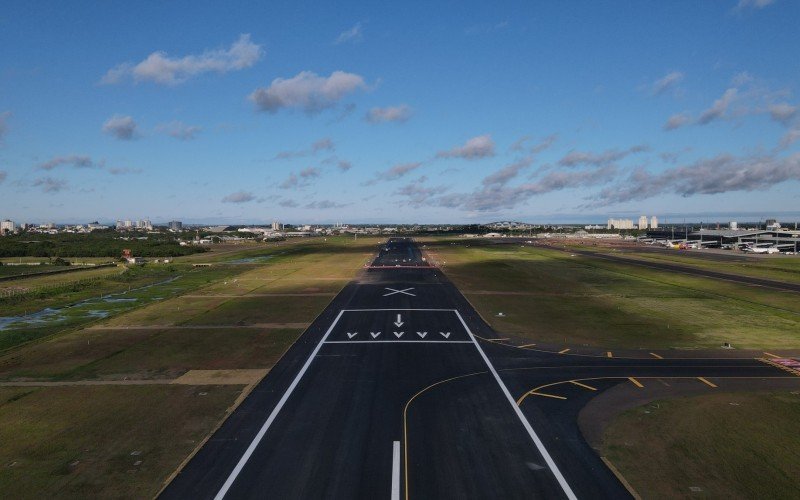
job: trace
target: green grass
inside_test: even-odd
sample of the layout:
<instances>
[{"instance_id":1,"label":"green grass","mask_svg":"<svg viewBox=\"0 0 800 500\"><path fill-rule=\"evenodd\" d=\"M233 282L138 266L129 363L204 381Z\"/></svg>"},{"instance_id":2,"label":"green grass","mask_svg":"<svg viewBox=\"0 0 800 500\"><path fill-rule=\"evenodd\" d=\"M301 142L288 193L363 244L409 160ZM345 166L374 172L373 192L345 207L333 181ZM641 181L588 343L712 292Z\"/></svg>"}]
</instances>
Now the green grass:
<instances>
[{"instance_id":1,"label":"green grass","mask_svg":"<svg viewBox=\"0 0 800 500\"><path fill-rule=\"evenodd\" d=\"M151 498L174 469L213 428L241 391L241 386L162 386L55 387L51 388L0 388L0 489L4 498Z\"/></svg>"},{"instance_id":2,"label":"green grass","mask_svg":"<svg viewBox=\"0 0 800 500\"><path fill-rule=\"evenodd\" d=\"M781 392L777 393L722 393L657 402L625 412L614 420L604 435L603 453L644 498L682 498L698 496L709 498L796 498L800 487L800 435L796 424L800 421L800 394ZM692 494L691 486L701 487L702 492Z\"/></svg>"},{"instance_id":3,"label":"green grass","mask_svg":"<svg viewBox=\"0 0 800 500\"><path fill-rule=\"evenodd\" d=\"M796 348L800 346L800 302L795 294L611 262L596 258L577 256L554 250L506 245L489 246L476 242L454 244L443 242L429 246L439 261L447 263L444 270L491 325L499 331L548 343L575 345L584 344L604 347L653 349L668 348L716 348L728 341L738 348Z\"/></svg>"}]
</instances>

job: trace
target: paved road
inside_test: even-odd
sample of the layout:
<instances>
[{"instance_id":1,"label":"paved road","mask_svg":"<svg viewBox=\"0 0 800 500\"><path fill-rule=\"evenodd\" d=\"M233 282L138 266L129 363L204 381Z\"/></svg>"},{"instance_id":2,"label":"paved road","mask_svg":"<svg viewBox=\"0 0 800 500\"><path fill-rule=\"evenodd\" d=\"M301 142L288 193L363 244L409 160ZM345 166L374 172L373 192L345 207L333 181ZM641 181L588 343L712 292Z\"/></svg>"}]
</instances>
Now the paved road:
<instances>
[{"instance_id":1,"label":"paved road","mask_svg":"<svg viewBox=\"0 0 800 500\"><path fill-rule=\"evenodd\" d=\"M791 376L756 360L624 360L562 356L510 347L490 340L498 338L440 271L427 265L418 246L409 240L393 239L383 246L370 269L343 290L266 377L165 490L161 498L534 498L622 498L629 494L584 440L577 425L577 411L597 392L620 383L633 383L626 377L645 377ZM583 387L568 381L585 378Z\"/></svg>"}]
</instances>

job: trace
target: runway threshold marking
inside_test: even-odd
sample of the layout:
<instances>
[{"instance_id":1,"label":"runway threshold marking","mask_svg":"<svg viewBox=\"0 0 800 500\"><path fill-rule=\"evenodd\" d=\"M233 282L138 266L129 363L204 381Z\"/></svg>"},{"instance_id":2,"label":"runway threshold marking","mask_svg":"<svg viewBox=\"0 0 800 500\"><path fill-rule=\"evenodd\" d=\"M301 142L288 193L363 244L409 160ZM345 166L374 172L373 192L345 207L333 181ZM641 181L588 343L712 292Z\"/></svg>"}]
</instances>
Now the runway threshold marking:
<instances>
[{"instance_id":1,"label":"runway threshold marking","mask_svg":"<svg viewBox=\"0 0 800 500\"><path fill-rule=\"evenodd\" d=\"M476 348L486 364L504 395L531 438L568 499L573 500L577 500L576 496L560 471L539 437L511 395L509 391L475 337L459 312L455 310L456 315L472 340Z\"/></svg>"},{"instance_id":2,"label":"runway threshold marking","mask_svg":"<svg viewBox=\"0 0 800 500\"><path fill-rule=\"evenodd\" d=\"M628 380L632 382L635 385L640 388L642 388L644 387L636 378L632 377L628 377Z\"/></svg>"},{"instance_id":3,"label":"runway threshold marking","mask_svg":"<svg viewBox=\"0 0 800 500\"><path fill-rule=\"evenodd\" d=\"M571 380L570 383L587 389L589 390L596 391L598 390L594 387L582 383L575 380Z\"/></svg>"},{"instance_id":4,"label":"runway threshold marking","mask_svg":"<svg viewBox=\"0 0 800 500\"><path fill-rule=\"evenodd\" d=\"M663 359L663 357L655 353L650 352L649 354L655 358L658 359Z\"/></svg>"},{"instance_id":5,"label":"runway threshold marking","mask_svg":"<svg viewBox=\"0 0 800 500\"><path fill-rule=\"evenodd\" d=\"M536 346L535 342L530 344L526 344L518 346L516 347L523 348L524 348Z\"/></svg>"},{"instance_id":6,"label":"runway threshold marking","mask_svg":"<svg viewBox=\"0 0 800 500\"><path fill-rule=\"evenodd\" d=\"M222 500L238 476L261 441L269 428L279 413L318 353L325 341L331 333L345 311L341 310L326 332L307 359L305 363L266 420L225 482L215 496L215 500Z\"/></svg>"},{"instance_id":7,"label":"runway threshold marking","mask_svg":"<svg viewBox=\"0 0 800 500\"><path fill-rule=\"evenodd\" d=\"M613 357L613 355L611 351L607 351L606 353L606 357L611 358Z\"/></svg>"},{"instance_id":8,"label":"runway threshold marking","mask_svg":"<svg viewBox=\"0 0 800 500\"><path fill-rule=\"evenodd\" d=\"M392 470L391 493L391 500L400 500L400 441L393 441L393 457Z\"/></svg>"},{"instance_id":9,"label":"runway threshold marking","mask_svg":"<svg viewBox=\"0 0 800 500\"><path fill-rule=\"evenodd\" d=\"M713 388L715 388L718 386L716 385L705 378L703 377L697 377L698 380L709 386Z\"/></svg>"},{"instance_id":10,"label":"runway threshold marking","mask_svg":"<svg viewBox=\"0 0 800 500\"><path fill-rule=\"evenodd\" d=\"M570 348L566 348L558 352L558 354L564 354L571 350Z\"/></svg>"}]
</instances>

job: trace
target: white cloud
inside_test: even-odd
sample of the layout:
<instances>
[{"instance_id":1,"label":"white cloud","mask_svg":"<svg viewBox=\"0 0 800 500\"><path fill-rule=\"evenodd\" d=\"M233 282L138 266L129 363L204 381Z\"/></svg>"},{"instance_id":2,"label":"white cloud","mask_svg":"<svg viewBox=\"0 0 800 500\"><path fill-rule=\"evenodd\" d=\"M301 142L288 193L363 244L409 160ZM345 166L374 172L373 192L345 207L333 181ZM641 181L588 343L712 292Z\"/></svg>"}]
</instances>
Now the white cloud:
<instances>
[{"instance_id":1,"label":"white cloud","mask_svg":"<svg viewBox=\"0 0 800 500\"><path fill-rule=\"evenodd\" d=\"M777 103L769 106L768 110L772 119L785 125L787 125L797 114L798 108L787 103Z\"/></svg>"},{"instance_id":2,"label":"white cloud","mask_svg":"<svg viewBox=\"0 0 800 500\"><path fill-rule=\"evenodd\" d=\"M663 130L669 131L674 130L683 126L691 122L691 116L686 113L678 113L670 116L663 126Z\"/></svg>"},{"instance_id":3,"label":"white cloud","mask_svg":"<svg viewBox=\"0 0 800 500\"><path fill-rule=\"evenodd\" d=\"M374 179L373 179L362 184L364 185L373 185L380 181L392 181L400 178L419 168L424 163L420 162L413 162L409 163L399 164L393 166L387 170L382 172L377 172Z\"/></svg>"},{"instance_id":4,"label":"white cloud","mask_svg":"<svg viewBox=\"0 0 800 500\"><path fill-rule=\"evenodd\" d=\"M800 140L800 128L797 128L790 130L781 138L780 145L781 148L786 148L790 146L796 142Z\"/></svg>"},{"instance_id":5,"label":"white cloud","mask_svg":"<svg viewBox=\"0 0 800 500\"><path fill-rule=\"evenodd\" d=\"M365 119L371 123L398 122L405 122L410 118L412 111L410 107L404 104L396 106L380 107L373 107L366 114Z\"/></svg>"},{"instance_id":6,"label":"white cloud","mask_svg":"<svg viewBox=\"0 0 800 500\"><path fill-rule=\"evenodd\" d=\"M773 4L775 0L739 0L736 9L747 9L745 8L761 9Z\"/></svg>"},{"instance_id":7,"label":"white cloud","mask_svg":"<svg viewBox=\"0 0 800 500\"><path fill-rule=\"evenodd\" d=\"M415 207L419 207L428 204L435 196L446 192L448 188L445 186L435 186L427 187L425 184L427 180L427 176L422 176L397 189L394 194L408 198L410 204Z\"/></svg>"},{"instance_id":8,"label":"white cloud","mask_svg":"<svg viewBox=\"0 0 800 500\"><path fill-rule=\"evenodd\" d=\"M653 95L660 95L673 88L683 80L685 75L681 72L677 71L673 71L654 82L651 87L651 91Z\"/></svg>"},{"instance_id":9,"label":"white cloud","mask_svg":"<svg viewBox=\"0 0 800 500\"><path fill-rule=\"evenodd\" d=\"M358 42L362 40L363 36L362 28L362 24L358 22L351 28L339 34L334 43L338 45L347 42Z\"/></svg>"},{"instance_id":10,"label":"white cloud","mask_svg":"<svg viewBox=\"0 0 800 500\"><path fill-rule=\"evenodd\" d=\"M120 140L130 140L136 137L136 132L137 124L131 116L114 115L105 122L102 127L102 131Z\"/></svg>"},{"instance_id":11,"label":"white cloud","mask_svg":"<svg viewBox=\"0 0 800 500\"><path fill-rule=\"evenodd\" d=\"M156 127L157 132L162 133L179 140L186 141L195 139L197 134L202 130L200 126L191 126L177 120L161 124Z\"/></svg>"},{"instance_id":12,"label":"white cloud","mask_svg":"<svg viewBox=\"0 0 800 500\"><path fill-rule=\"evenodd\" d=\"M67 181L60 179L55 179L48 176L36 179L33 183L33 187L40 187L44 193L56 193L61 191L67 189L68 185Z\"/></svg>"},{"instance_id":13,"label":"white cloud","mask_svg":"<svg viewBox=\"0 0 800 500\"><path fill-rule=\"evenodd\" d=\"M551 147L558 139L558 134L552 134L545 137L539 142L529 147L528 151L532 154L537 154ZM527 144L534 138L529 135L523 136L512 144L509 149L512 151L523 151L528 148Z\"/></svg>"},{"instance_id":14,"label":"white cloud","mask_svg":"<svg viewBox=\"0 0 800 500\"><path fill-rule=\"evenodd\" d=\"M655 174L639 168L626 180L618 185L601 191L594 206L601 206L634 200L643 200L664 193L673 193L686 197L699 194L716 194L734 191L746 191L766 190L777 184L792 180L800 180L800 153L784 158L769 155L757 157L738 157L728 154L722 154L711 158L699 160L687 165L673 168Z\"/></svg>"},{"instance_id":15,"label":"white cloud","mask_svg":"<svg viewBox=\"0 0 800 500\"><path fill-rule=\"evenodd\" d=\"M222 200L223 203L243 203L253 201L255 197L252 192L244 191L238 191L225 196Z\"/></svg>"},{"instance_id":16,"label":"white cloud","mask_svg":"<svg viewBox=\"0 0 800 500\"><path fill-rule=\"evenodd\" d=\"M292 189L303 188L311 184L311 181L321 175L321 169L314 167L306 167L296 174L292 172L279 186L280 189Z\"/></svg>"},{"instance_id":17,"label":"white cloud","mask_svg":"<svg viewBox=\"0 0 800 500\"><path fill-rule=\"evenodd\" d=\"M360 75L335 70L329 77L319 76L311 71L304 71L289 79L279 78L274 79L269 86L256 89L249 97L255 104L259 110L274 113L283 108L299 108L310 114L314 114L328 108L334 107L343 97L366 87L364 80Z\"/></svg>"},{"instance_id":18,"label":"white cloud","mask_svg":"<svg viewBox=\"0 0 800 500\"><path fill-rule=\"evenodd\" d=\"M262 47L250 41L250 34L243 34L227 49L210 50L198 55L190 55L179 58L172 58L162 51L154 52L137 64L125 63L113 68L106 73L100 81L104 84L115 84L130 79L136 82L148 81L160 84L173 85L181 83L195 76L210 72L223 73L245 69L254 65L263 55Z\"/></svg>"},{"instance_id":19,"label":"white cloud","mask_svg":"<svg viewBox=\"0 0 800 500\"><path fill-rule=\"evenodd\" d=\"M1 144L8 130L8 120L11 115L10 111L7 111L0 113L0 142Z\"/></svg>"},{"instance_id":20,"label":"white cloud","mask_svg":"<svg viewBox=\"0 0 800 500\"><path fill-rule=\"evenodd\" d=\"M504 185L517 176L521 171L527 168L532 164L533 160L531 157L527 157L510 164L484 178L482 182L484 186L497 185Z\"/></svg>"},{"instance_id":21,"label":"white cloud","mask_svg":"<svg viewBox=\"0 0 800 500\"><path fill-rule=\"evenodd\" d=\"M738 92L738 88L728 88L719 99L715 100L711 107L703 112L698 119L698 124L704 125L716 120L724 117L726 112L733 101L736 99Z\"/></svg>"},{"instance_id":22,"label":"white cloud","mask_svg":"<svg viewBox=\"0 0 800 500\"><path fill-rule=\"evenodd\" d=\"M352 167L352 163L348 161L344 160L339 160L337 163L337 167L343 172L345 172L351 169Z\"/></svg>"},{"instance_id":23,"label":"white cloud","mask_svg":"<svg viewBox=\"0 0 800 500\"><path fill-rule=\"evenodd\" d=\"M477 159L495 156L495 144L490 135L487 134L471 138L462 146L455 147L448 151L441 151L437 153L436 158L448 158Z\"/></svg>"},{"instance_id":24,"label":"white cloud","mask_svg":"<svg viewBox=\"0 0 800 500\"><path fill-rule=\"evenodd\" d=\"M104 161L97 162L93 161L89 156L83 155L71 155L67 156L57 156L45 162L38 165L37 168L43 170L53 170L53 169L63 165L68 165L77 168L99 168L104 165Z\"/></svg>"},{"instance_id":25,"label":"white cloud","mask_svg":"<svg viewBox=\"0 0 800 500\"><path fill-rule=\"evenodd\" d=\"M0 184L2 184L7 178L7 172L3 170L0 170Z\"/></svg>"},{"instance_id":26,"label":"white cloud","mask_svg":"<svg viewBox=\"0 0 800 500\"><path fill-rule=\"evenodd\" d=\"M329 138L325 137L315 141L306 149L293 151L289 150L278 152L272 160L297 158L310 156L322 151L331 151L335 150L335 143Z\"/></svg>"},{"instance_id":27,"label":"white cloud","mask_svg":"<svg viewBox=\"0 0 800 500\"><path fill-rule=\"evenodd\" d=\"M318 201L314 201L307 204L303 207L308 209L325 210L329 209L340 208L347 206L347 204L342 204L334 201L328 200L320 200Z\"/></svg>"},{"instance_id":28,"label":"white cloud","mask_svg":"<svg viewBox=\"0 0 800 500\"><path fill-rule=\"evenodd\" d=\"M137 168L117 167L111 167L107 169L108 173L115 175L140 174L142 170Z\"/></svg>"},{"instance_id":29,"label":"white cloud","mask_svg":"<svg viewBox=\"0 0 800 500\"><path fill-rule=\"evenodd\" d=\"M645 145L637 145L622 151L614 149L605 151L600 153L572 151L559 160L558 164L562 166L573 167L581 165L604 166L623 159L630 155L649 151L649 147Z\"/></svg>"}]
</instances>

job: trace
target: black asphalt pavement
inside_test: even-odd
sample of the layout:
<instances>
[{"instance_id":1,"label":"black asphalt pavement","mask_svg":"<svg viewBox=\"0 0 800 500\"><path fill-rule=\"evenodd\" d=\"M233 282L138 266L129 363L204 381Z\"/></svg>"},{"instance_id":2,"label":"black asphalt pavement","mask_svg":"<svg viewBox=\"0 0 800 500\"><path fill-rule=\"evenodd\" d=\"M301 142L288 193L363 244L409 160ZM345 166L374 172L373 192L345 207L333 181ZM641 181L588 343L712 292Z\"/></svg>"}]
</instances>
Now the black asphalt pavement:
<instances>
[{"instance_id":1,"label":"black asphalt pavement","mask_svg":"<svg viewBox=\"0 0 800 500\"><path fill-rule=\"evenodd\" d=\"M646 384L654 377L778 377L791 375L756 360L651 360L590 358L538 352L492 342L497 336L437 267L429 267L420 248L409 239L393 239L381 247L371 267L339 293L336 298L162 493L161 498L572 498L623 498L629 493L584 440L577 424L577 413L597 392L620 383Z\"/></svg>"}]
</instances>

